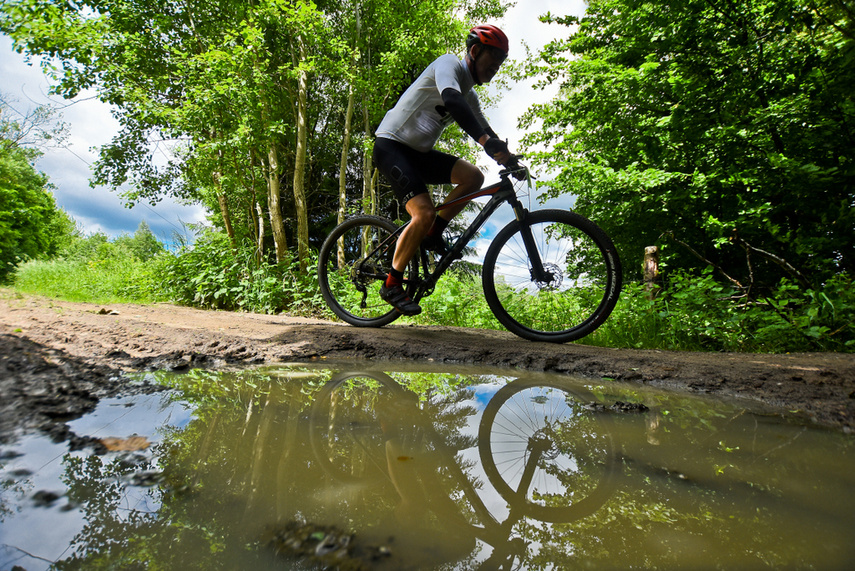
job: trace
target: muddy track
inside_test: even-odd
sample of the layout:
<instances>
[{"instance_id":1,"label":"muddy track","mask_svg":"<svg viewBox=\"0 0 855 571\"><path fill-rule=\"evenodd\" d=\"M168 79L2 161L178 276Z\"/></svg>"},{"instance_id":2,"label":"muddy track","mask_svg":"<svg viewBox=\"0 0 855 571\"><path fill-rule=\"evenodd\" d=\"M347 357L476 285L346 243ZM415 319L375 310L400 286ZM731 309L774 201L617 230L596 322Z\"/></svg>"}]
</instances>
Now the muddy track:
<instances>
[{"instance_id":1,"label":"muddy track","mask_svg":"<svg viewBox=\"0 0 855 571\"><path fill-rule=\"evenodd\" d=\"M62 422L92 409L100 398L130 391L150 391L158 387L132 386L118 377L121 371L236 366L283 362L349 359L464 364L560 373L594 379L609 379L750 400L780 412L796 411L805 421L847 431L855 428L855 355L830 353L774 355L674 352L607 349L577 344L560 345L526 342L506 332L456 328L393 325L380 329L363 329L326 321L280 316L198 310L166 304L101 306L57 301L0 290L0 436L15 428L27 427L50 431L62 439Z\"/></svg>"}]
</instances>

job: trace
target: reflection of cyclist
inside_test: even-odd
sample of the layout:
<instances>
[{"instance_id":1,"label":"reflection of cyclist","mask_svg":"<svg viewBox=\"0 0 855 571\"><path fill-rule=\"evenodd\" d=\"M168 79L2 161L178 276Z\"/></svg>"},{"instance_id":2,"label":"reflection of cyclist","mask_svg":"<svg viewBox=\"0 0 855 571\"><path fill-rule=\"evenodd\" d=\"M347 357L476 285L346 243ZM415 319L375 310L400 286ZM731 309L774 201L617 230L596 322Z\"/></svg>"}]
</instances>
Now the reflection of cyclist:
<instances>
[{"instance_id":1,"label":"reflection of cyclist","mask_svg":"<svg viewBox=\"0 0 855 571\"><path fill-rule=\"evenodd\" d=\"M444 558L458 559L471 552L476 546L476 535L472 526L461 513L459 508L449 496L452 492L441 479L439 473L440 467L431 456L430 452L420 447L414 449L404 444L406 427L417 428L412 422L419 417L416 410L408 409L417 402L409 399L414 394L410 393L397 400L398 408L383 413L389 416L397 415L393 422L381 421L385 441L386 466L390 480L401 500L394 512L396 524L409 530L411 535L425 538L439 534L442 538L441 545L436 545L438 555Z\"/></svg>"},{"instance_id":2,"label":"reflection of cyclist","mask_svg":"<svg viewBox=\"0 0 855 571\"><path fill-rule=\"evenodd\" d=\"M455 184L455 188L447 198L451 200L479 189L485 178L479 169L465 160L433 149L443 130L454 120L485 149L488 155L502 165L510 165L515 161L505 142L499 139L482 114L474 86L490 82L508 54L508 39L500 29L491 25L480 25L472 28L467 39L467 52L463 61L448 53L430 64L401 97L395 107L387 113L376 132L374 159L380 171L388 177L398 198L412 218L398 240L390 274L380 292L381 297L405 315L416 315L421 312L420 306L409 298L402 286L404 269L415 254L423 239L427 248L443 254L448 249L441 236L450 219L462 210L463 204L444 209L441 216L437 215L425 184Z\"/></svg>"}]
</instances>

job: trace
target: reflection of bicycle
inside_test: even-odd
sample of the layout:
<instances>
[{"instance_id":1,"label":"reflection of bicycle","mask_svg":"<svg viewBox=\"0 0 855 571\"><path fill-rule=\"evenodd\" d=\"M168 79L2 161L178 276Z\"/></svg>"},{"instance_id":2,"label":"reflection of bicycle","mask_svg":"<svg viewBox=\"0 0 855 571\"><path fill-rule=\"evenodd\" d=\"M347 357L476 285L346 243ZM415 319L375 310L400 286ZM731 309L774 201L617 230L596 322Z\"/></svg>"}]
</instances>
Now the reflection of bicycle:
<instances>
[{"instance_id":1,"label":"reflection of bicycle","mask_svg":"<svg viewBox=\"0 0 855 571\"><path fill-rule=\"evenodd\" d=\"M482 196L492 196L447 254L435 262L423 247L405 271L405 289L415 302L432 293L439 279L476 236L486 222L503 203L511 204L516 219L497 233L485 254L482 269L482 280L485 300L496 317L509 331L533 341L568 342L588 335L604 322L615 306L621 287L621 262L611 239L596 224L574 212L561 210L527 211L516 195L511 175L527 171L526 167L500 171L501 181L454 201L438 206L438 210ZM389 324L401 315L379 298L379 286L388 274L397 239L404 226L399 227L387 219L371 215L359 215L345 221L331 232L320 250L318 271L321 291L327 304L336 315L352 325L377 327Z\"/></svg>"},{"instance_id":2,"label":"reflection of bicycle","mask_svg":"<svg viewBox=\"0 0 855 571\"><path fill-rule=\"evenodd\" d=\"M414 511L413 498L420 497L407 488L417 480L439 497L429 497L429 506L444 521L467 527L469 532L495 547L484 568L505 568L527 552L523 538L508 540L514 525L524 517L550 522L569 522L593 513L610 495L615 482L615 456L608 417L591 411L589 396L558 382L515 381L500 389L488 404L481 418L477 445L487 478L511 508L505 521L499 522L489 511L456 453L463 447L451 444L458 434L441 435L433 417L443 414L437 405L428 401L420 409L417 397L384 373L339 373L317 394L311 413L311 442L315 457L327 473L340 482L368 484L392 482L408 511ZM461 515L462 506L453 502L448 495L463 499L470 518Z\"/></svg>"}]
</instances>

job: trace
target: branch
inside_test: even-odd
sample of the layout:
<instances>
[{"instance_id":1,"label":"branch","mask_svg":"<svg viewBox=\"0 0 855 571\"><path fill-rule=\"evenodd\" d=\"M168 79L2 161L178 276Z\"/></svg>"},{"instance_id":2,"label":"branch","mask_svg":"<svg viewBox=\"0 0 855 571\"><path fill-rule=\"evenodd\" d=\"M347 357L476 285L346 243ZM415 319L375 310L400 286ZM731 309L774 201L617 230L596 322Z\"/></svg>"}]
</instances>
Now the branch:
<instances>
[{"instance_id":1,"label":"branch","mask_svg":"<svg viewBox=\"0 0 855 571\"><path fill-rule=\"evenodd\" d=\"M696 257L703 262L712 267L720 273L738 288L742 290L746 288L737 280L729 275L718 265L704 257L689 245L681 240L677 239L672 231L668 231L662 235L670 236L672 240L673 240L687 249Z\"/></svg>"},{"instance_id":2,"label":"branch","mask_svg":"<svg viewBox=\"0 0 855 571\"><path fill-rule=\"evenodd\" d=\"M28 552L16 546L11 545L7 544L3 544L1 546L11 550L15 550L19 552L24 556L37 560L40 560L52 564L56 564L57 562Z\"/></svg>"},{"instance_id":3,"label":"branch","mask_svg":"<svg viewBox=\"0 0 855 571\"><path fill-rule=\"evenodd\" d=\"M806 289L811 289L812 285L806 276L784 259L774 254L751 245L741 238L735 230L734 233L733 242L742 245L748 253L749 250L757 253L780 266L793 277Z\"/></svg>"}]
</instances>

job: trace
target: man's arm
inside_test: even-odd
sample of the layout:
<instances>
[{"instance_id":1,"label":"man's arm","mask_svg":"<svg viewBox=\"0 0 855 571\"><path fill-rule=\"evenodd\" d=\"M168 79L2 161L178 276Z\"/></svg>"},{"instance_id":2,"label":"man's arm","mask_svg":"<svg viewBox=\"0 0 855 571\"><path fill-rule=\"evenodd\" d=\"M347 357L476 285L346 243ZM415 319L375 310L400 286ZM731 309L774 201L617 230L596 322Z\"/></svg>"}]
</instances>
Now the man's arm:
<instances>
[{"instance_id":1,"label":"man's arm","mask_svg":"<svg viewBox=\"0 0 855 571\"><path fill-rule=\"evenodd\" d=\"M487 130L481 125L472 109L459 90L449 87L443 90L441 94L445 108L456 122L461 126L461 128L475 140L480 142L480 140L484 135L488 135Z\"/></svg>"},{"instance_id":2,"label":"man's arm","mask_svg":"<svg viewBox=\"0 0 855 571\"><path fill-rule=\"evenodd\" d=\"M507 162L511 156L505 143L499 139L497 134L488 126L482 126L472 109L460 92L453 88L446 88L442 92L443 103L447 110L464 131L485 148L488 155L500 164Z\"/></svg>"}]
</instances>

